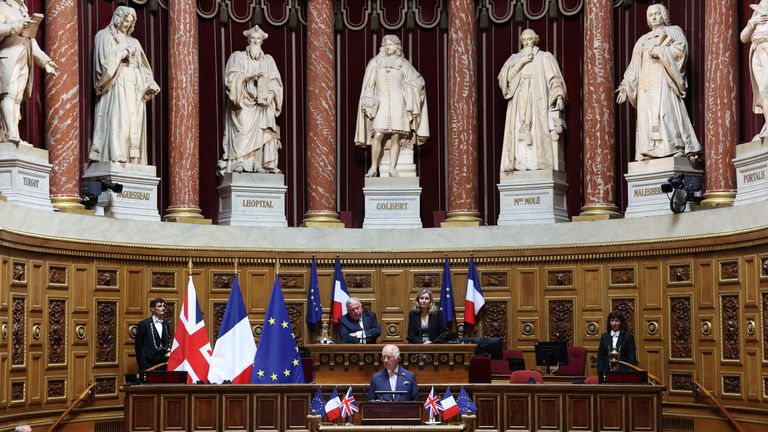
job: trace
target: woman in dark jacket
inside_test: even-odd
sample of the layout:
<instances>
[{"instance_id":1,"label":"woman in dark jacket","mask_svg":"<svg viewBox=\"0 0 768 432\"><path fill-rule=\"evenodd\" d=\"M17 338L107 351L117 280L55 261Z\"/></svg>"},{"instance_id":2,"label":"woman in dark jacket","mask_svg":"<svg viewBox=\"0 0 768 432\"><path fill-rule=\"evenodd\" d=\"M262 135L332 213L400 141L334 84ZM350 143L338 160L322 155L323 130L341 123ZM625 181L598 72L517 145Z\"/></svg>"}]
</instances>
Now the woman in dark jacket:
<instances>
[{"instance_id":1,"label":"woman in dark jacket","mask_svg":"<svg viewBox=\"0 0 768 432\"><path fill-rule=\"evenodd\" d=\"M441 312L435 301L433 300L430 288L421 288L413 302L413 309L409 312L408 323L408 333L407 340L411 343L444 343L447 336L447 327Z\"/></svg>"},{"instance_id":2,"label":"woman in dark jacket","mask_svg":"<svg viewBox=\"0 0 768 432\"><path fill-rule=\"evenodd\" d=\"M613 311L608 315L607 330L601 337L597 358L597 365L598 373L607 372L611 370L610 365L610 353L615 346L618 353L617 359L624 362L637 365L636 346L634 336L628 331L625 315L620 311ZM631 370L629 367L619 364L616 370Z\"/></svg>"}]
</instances>

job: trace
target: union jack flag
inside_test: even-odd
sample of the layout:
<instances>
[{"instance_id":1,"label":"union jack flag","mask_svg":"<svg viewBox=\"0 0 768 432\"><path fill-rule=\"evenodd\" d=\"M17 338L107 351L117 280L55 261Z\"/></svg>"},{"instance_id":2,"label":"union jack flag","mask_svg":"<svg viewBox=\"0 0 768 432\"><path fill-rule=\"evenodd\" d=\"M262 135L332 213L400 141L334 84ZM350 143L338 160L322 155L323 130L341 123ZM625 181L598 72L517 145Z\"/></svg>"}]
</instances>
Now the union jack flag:
<instances>
[{"instance_id":1,"label":"union jack flag","mask_svg":"<svg viewBox=\"0 0 768 432\"><path fill-rule=\"evenodd\" d=\"M436 393L433 386L424 404L425 409L427 412L430 418L436 417L438 413L442 412L443 408L440 402L440 397Z\"/></svg>"},{"instance_id":2,"label":"union jack flag","mask_svg":"<svg viewBox=\"0 0 768 432\"><path fill-rule=\"evenodd\" d=\"M172 371L188 371L187 381L189 385L200 381L207 384L212 352L201 309L196 295L196 291L190 275L187 290L181 310L167 368Z\"/></svg>"},{"instance_id":3,"label":"union jack flag","mask_svg":"<svg viewBox=\"0 0 768 432\"><path fill-rule=\"evenodd\" d=\"M342 417L351 417L351 415L359 411L358 404L357 406L356 400L352 393L352 388L350 386L343 399L341 403L341 413Z\"/></svg>"}]
</instances>

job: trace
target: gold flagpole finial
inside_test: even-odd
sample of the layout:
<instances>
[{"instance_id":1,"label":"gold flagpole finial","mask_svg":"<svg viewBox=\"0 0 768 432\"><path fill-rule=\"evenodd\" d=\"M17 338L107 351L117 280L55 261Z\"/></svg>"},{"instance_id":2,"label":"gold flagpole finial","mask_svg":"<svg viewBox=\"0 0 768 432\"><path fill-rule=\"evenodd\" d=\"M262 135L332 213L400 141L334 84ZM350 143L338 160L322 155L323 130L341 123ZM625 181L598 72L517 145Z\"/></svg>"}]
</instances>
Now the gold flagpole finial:
<instances>
[{"instance_id":1,"label":"gold flagpole finial","mask_svg":"<svg viewBox=\"0 0 768 432\"><path fill-rule=\"evenodd\" d=\"M280 261L279 257L276 257L275 268L275 273L276 275L279 274L280 270Z\"/></svg>"},{"instance_id":2,"label":"gold flagpole finial","mask_svg":"<svg viewBox=\"0 0 768 432\"><path fill-rule=\"evenodd\" d=\"M236 256L234 259L234 263L235 273L237 274L239 270L238 269L238 259Z\"/></svg>"},{"instance_id":3,"label":"gold flagpole finial","mask_svg":"<svg viewBox=\"0 0 768 432\"><path fill-rule=\"evenodd\" d=\"M192 275L192 271L193 267L192 258L190 257L188 261L187 268L188 266L188 272L190 276Z\"/></svg>"}]
</instances>

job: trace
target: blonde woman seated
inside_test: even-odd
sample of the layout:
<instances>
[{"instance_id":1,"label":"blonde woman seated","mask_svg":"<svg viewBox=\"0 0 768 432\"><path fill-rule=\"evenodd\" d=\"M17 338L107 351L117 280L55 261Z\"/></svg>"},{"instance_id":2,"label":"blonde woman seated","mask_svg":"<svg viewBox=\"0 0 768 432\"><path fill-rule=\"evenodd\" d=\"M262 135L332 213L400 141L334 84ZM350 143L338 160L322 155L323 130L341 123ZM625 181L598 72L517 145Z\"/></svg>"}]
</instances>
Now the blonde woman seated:
<instances>
[{"instance_id":1,"label":"blonde woman seated","mask_svg":"<svg viewBox=\"0 0 768 432\"><path fill-rule=\"evenodd\" d=\"M407 340L411 343L421 343L425 344L436 343L444 343L447 337L448 330L440 309L433 299L430 288L421 288L413 302L413 309L409 312L408 323L408 333Z\"/></svg>"}]
</instances>

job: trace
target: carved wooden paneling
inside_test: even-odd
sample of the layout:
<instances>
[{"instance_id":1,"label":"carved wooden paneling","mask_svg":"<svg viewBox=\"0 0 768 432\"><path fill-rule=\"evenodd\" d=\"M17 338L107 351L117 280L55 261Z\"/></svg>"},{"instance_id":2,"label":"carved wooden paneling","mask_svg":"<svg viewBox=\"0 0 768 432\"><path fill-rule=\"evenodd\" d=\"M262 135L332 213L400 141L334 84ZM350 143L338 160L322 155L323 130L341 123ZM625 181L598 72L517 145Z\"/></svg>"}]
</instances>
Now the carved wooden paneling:
<instances>
[{"instance_id":1,"label":"carved wooden paneling","mask_svg":"<svg viewBox=\"0 0 768 432\"><path fill-rule=\"evenodd\" d=\"M692 280L691 265L686 263L684 264L676 264L668 265L668 284L687 284L693 281Z\"/></svg>"},{"instance_id":2,"label":"carved wooden paneling","mask_svg":"<svg viewBox=\"0 0 768 432\"><path fill-rule=\"evenodd\" d=\"M26 262L16 261L12 261L12 282L16 284L25 284L27 281L27 267Z\"/></svg>"},{"instance_id":3,"label":"carved wooden paneling","mask_svg":"<svg viewBox=\"0 0 768 432\"><path fill-rule=\"evenodd\" d=\"M51 286L66 287L68 284L68 267L64 265L49 265L48 270L48 285Z\"/></svg>"},{"instance_id":4,"label":"carved wooden paneling","mask_svg":"<svg viewBox=\"0 0 768 432\"><path fill-rule=\"evenodd\" d=\"M117 363L117 332L118 312L117 301L106 300L96 302L96 320L95 359L96 363Z\"/></svg>"},{"instance_id":5,"label":"carved wooden paneling","mask_svg":"<svg viewBox=\"0 0 768 432\"><path fill-rule=\"evenodd\" d=\"M742 380L740 375L722 375L722 392L724 395L737 396L741 396L742 390Z\"/></svg>"},{"instance_id":6,"label":"carved wooden paneling","mask_svg":"<svg viewBox=\"0 0 768 432\"><path fill-rule=\"evenodd\" d=\"M721 304L721 352L722 360L727 361L740 359L739 331L739 296L736 294L729 294L720 296Z\"/></svg>"},{"instance_id":7,"label":"carved wooden paneling","mask_svg":"<svg viewBox=\"0 0 768 432\"><path fill-rule=\"evenodd\" d=\"M737 282L739 279L739 264L737 260L731 260L727 261L720 261L720 269L719 276L720 282Z\"/></svg>"},{"instance_id":8,"label":"carved wooden paneling","mask_svg":"<svg viewBox=\"0 0 768 432\"><path fill-rule=\"evenodd\" d=\"M768 257L761 257L760 262L760 274L761 278L768 278Z\"/></svg>"},{"instance_id":9,"label":"carved wooden paneling","mask_svg":"<svg viewBox=\"0 0 768 432\"><path fill-rule=\"evenodd\" d=\"M636 286L636 271L635 267L616 267L610 269L610 286Z\"/></svg>"},{"instance_id":10,"label":"carved wooden paneling","mask_svg":"<svg viewBox=\"0 0 768 432\"><path fill-rule=\"evenodd\" d=\"M575 303L573 299L548 299L548 306L549 334L549 341L559 341L566 342L570 345L574 345L574 313Z\"/></svg>"},{"instance_id":11,"label":"carved wooden paneling","mask_svg":"<svg viewBox=\"0 0 768 432\"><path fill-rule=\"evenodd\" d=\"M297 346L304 345L304 306L305 302L299 302L297 303L286 303L288 314L290 318L294 336Z\"/></svg>"},{"instance_id":12,"label":"carved wooden paneling","mask_svg":"<svg viewBox=\"0 0 768 432\"><path fill-rule=\"evenodd\" d=\"M613 297L611 300L611 311L621 311L624 315L626 319L628 331L629 331L636 335L635 319L636 299L631 297Z\"/></svg>"},{"instance_id":13,"label":"carved wooden paneling","mask_svg":"<svg viewBox=\"0 0 768 432\"><path fill-rule=\"evenodd\" d=\"M768 292L762 292L761 295L761 303L762 307L761 312L762 320L761 318L762 333L762 346L763 360L764 362L768 361Z\"/></svg>"},{"instance_id":14,"label":"carved wooden paneling","mask_svg":"<svg viewBox=\"0 0 768 432\"><path fill-rule=\"evenodd\" d=\"M487 301L485 304L483 323L483 335L489 337L502 337L508 343L510 339L507 339L508 317L509 316L508 305L507 301Z\"/></svg>"},{"instance_id":15,"label":"carved wooden paneling","mask_svg":"<svg viewBox=\"0 0 768 432\"><path fill-rule=\"evenodd\" d=\"M26 386L24 381L12 381L11 384L10 394L11 396L11 402L23 402L25 399L25 394Z\"/></svg>"},{"instance_id":16,"label":"carved wooden paneling","mask_svg":"<svg viewBox=\"0 0 768 432\"><path fill-rule=\"evenodd\" d=\"M51 399L66 398L66 378L61 378L59 379L49 379L47 382L47 388L46 392L47 396L47 399Z\"/></svg>"},{"instance_id":17,"label":"carved wooden paneling","mask_svg":"<svg viewBox=\"0 0 768 432\"><path fill-rule=\"evenodd\" d=\"M26 364L26 354L25 350L26 346L26 298L22 297L13 297L12 303L11 320L11 339L12 345L11 364L14 366L22 366Z\"/></svg>"},{"instance_id":18,"label":"carved wooden paneling","mask_svg":"<svg viewBox=\"0 0 768 432\"><path fill-rule=\"evenodd\" d=\"M168 323L169 329L169 337L172 342L175 335L175 327L178 321L178 316L176 313L176 301L165 301L165 313L164 320Z\"/></svg>"},{"instance_id":19,"label":"carved wooden paneling","mask_svg":"<svg viewBox=\"0 0 768 432\"><path fill-rule=\"evenodd\" d=\"M348 290L353 291L362 291L369 290L373 288L373 273L346 273L344 277Z\"/></svg>"},{"instance_id":20,"label":"carved wooden paneling","mask_svg":"<svg viewBox=\"0 0 768 432\"><path fill-rule=\"evenodd\" d=\"M546 271L546 284L547 288L572 288L574 285L574 271L571 269L553 269Z\"/></svg>"},{"instance_id":21,"label":"carved wooden paneling","mask_svg":"<svg viewBox=\"0 0 768 432\"><path fill-rule=\"evenodd\" d=\"M101 269L96 269L96 288L119 288L119 270L111 268L103 268Z\"/></svg>"},{"instance_id":22,"label":"carved wooden paneling","mask_svg":"<svg viewBox=\"0 0 768 432\"><path fill-rule=\"evenodd\" d=\"M671 358L678 359L693 360L692 323L692 302L690 296L675 296L669 298L670 330L670 354Z\"/></svg>"},{"instance_id":23,"label":"carved wooden paneling","mask_svg":"<svg viewBox=\"0 0 768 432\"><path fill-rule=\"evenodd\" d=\"M213 302L212 307L213 324L211 342L213 346L217 338L223 321L223 317L226 309L226 302Z\"/></svg>"},{"instance_id":24,"label":"carved wooden paneling","mask_svg":"<svg viewBox=\"0 0 768 432\"><path fill-rule=\"evenodd\" d=\"M280 273L279 276L280 285L284 291L300 291L304 290L305 283L303 278L305 277L303 273Z\"/></svg>"},{"instance_id":25,"label":"carved wooden paneling","mask_svg":"<svg viewBox=\"0 0 768 432\"><path fill-rule=\"evenodd\" d=\"M117 376L95 376L94 379L94 383L96 384L94 388L94 394L97 396L104 396L106 395L113 396L117 394Z\"/></svg>"},{"instance_id":26,"label":"carved wooden paneling","mask_svg":"<svg viewBox=\"0 0 768 432\"><path fill-rule=\"evenodd\" d=\"M692 393L694 385L693 382L693 377L692 373L676 373L674 372L670 374L670 391L680 393Z\"/></svg>"},{"instance_id":27,"label":"carved wooden paneling","mask_svg":"<svg viewBox=\"0 0 768 432\"><path fill-rule=\"evenodd\" d=\"M442 284L442 273L434 272L420 272L416 273L413 273L413 290L417 291L422 288L432 288L433 290L436 288L440 288Z\"/></svg>"},{"instance_id":28,"label":"carved wooden paneling","mask_svg":"<svg viewBox=\"0 0 768 432\"><path fill-rule=\"evenodd\" d=\"M67 314L66 299L49 299L48 308L48 360L48 365L61 364L66 364L66 354Z\"/></svg>"},{"instance_id":29,"label":"carved wooden paneling","mask_svg":"<svg viewBox=\"0 0 768 432\"><path fill-rule=\"evenodd\" d=\"M228 292L232 287L234 279L235 273L230 271L229 272L215 271L211 273L211 284L212 290L219 290Z\"/></svg>"},{"instance_id":30,"label":"carved wooden paneling","mask_svg":"<svg viewBox=\"0 0 768 432\"><path fill-rule=\"evenodd\" d=\"M151 289L156 290L176 290L176 271L151 271L150 282Z\"/></svg>"},{"instance_id":31,"label":"carved wooden paneling","mask_svg":"<svg viewBox=\"0 0 768 432\"><path fill-rule=\"evenodd\" d=\"M480 272L481 286L485 291L486 287L489 290L499 289L506 290L509 288L509 273L505 271L484 271Z\"/></svg>"}]
</instances>

